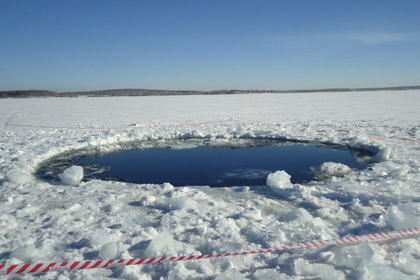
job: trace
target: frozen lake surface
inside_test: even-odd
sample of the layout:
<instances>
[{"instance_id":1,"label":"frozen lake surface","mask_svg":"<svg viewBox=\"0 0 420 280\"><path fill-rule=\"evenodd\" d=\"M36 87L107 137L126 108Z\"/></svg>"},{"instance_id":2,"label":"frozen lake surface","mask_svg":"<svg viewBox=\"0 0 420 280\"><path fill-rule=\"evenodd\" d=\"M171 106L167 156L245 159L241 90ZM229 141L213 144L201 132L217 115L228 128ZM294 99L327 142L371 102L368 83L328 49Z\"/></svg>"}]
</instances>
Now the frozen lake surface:
<instances>
[{"instance_id":1,"label":"frozen lake surface","mask_svg":"<svg viewBox=\"0 0 420 280\"><path fill-rule=\"evenodd\" d=\"M203 96L155 96L143 97L4 99L0 102L0 246L0 265L91 260L113 258L124 259L149 257L212 254L247 251L315 240L323 240L420 226L420 124L419 120L420 90L337 93L265 94ZM280 168L267 176L266 185L213 188L206 186L191 186L175 187L169 183L145 184L98 180L81 181L71 185L40 180L35 175L40 164L53 157L80 150L104 154L119 150L127 150L126 143L163 142L180 138L222 139L267 138L309 142L324 142L356 148L371 149L375 154L371 160L377 162L361 170L353 170L345 175L306 183L291 183L286 172ZM284 279L291 280L314 279L419 279L420 238L412 237L372 243L305 249L279 253L207 259L185 262L127 266L123 268L78 270L47 273L43 275L4 276L5 279L190 279ZM328 164L317 170L323 175L346 169L341 166Z\"/></svg>"},{"instance_id":2,"label":"frozen lake surface","mask_svg":"<svg viewBox=\"0 0 420 280\"><path fill-rule=\"evenodd\" d=\"M83 166L86 180L95 179L124 181L124 182L145 184L149 183L160 184L168 182L175 186L198 186L203 185L213 187L248 186L265 185L268 174L280 170L284 170L291 175L291 183L303 183L314 179L315 174L310 171L325 162L336 162L344 164L356 170L366 167L370 152L351 149L338 145L312 144L277 140L257 139L217 140L180 139L164 141L146 141L135 143L127 143L124 148L104 154L100 153L90 153L82 150L65 153L52 158L44 163L37 172L37 176L48 181L58 182L58 174L73 165Z\"/></svg>"}]
</instances>

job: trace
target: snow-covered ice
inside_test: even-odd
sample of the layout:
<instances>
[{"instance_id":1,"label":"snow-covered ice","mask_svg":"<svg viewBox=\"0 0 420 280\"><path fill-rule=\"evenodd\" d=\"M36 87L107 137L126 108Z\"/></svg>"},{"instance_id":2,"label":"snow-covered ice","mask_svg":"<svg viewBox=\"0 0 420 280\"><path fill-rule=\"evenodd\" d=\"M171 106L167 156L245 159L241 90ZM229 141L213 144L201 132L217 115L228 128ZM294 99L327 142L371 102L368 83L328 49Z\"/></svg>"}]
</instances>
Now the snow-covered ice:
<instances>
[{"instance_id":1,"label":"snow-covered ice","mask_svg":"<svg viewBox=\"0 0 420 280\"><path fill-rule=\"evenodd\" d=\"M173 96L82 98L1 99L0 106L1 137L0 142L0 264L48 262L109 258L136 258L163 254L167 256L237 252L313 240L328 239L420 225L420 126L418 110L420 103L420 91L223 95L215 96ZM84 148L97 152L104 152L123 147L125 142L143 140L162 140L183 137L195 137L226 140L243 137L276 138L344 144L369 150L376 154L368 168L334 175L328 179L301 184L292 184L289 177L280 171L270 174L267 179L267 186L248 186L214 189L207 187L173 187L169 182L161 185L128 183L94 180L80 183L80 170L68 176L72 180L55 185L36 179L34 174L38 165L50 157L73 149ZM418 264L420 253L420 241L418 236L375 243L328 247L269 254L250 255L183 262L64 272L51 272L39 275L5 276L4 279L160 279L338 279L420 279ZM341 169L332 164L326 171ZM23 127L14 124L33 125Z\"/></svg>"}]
</instances>

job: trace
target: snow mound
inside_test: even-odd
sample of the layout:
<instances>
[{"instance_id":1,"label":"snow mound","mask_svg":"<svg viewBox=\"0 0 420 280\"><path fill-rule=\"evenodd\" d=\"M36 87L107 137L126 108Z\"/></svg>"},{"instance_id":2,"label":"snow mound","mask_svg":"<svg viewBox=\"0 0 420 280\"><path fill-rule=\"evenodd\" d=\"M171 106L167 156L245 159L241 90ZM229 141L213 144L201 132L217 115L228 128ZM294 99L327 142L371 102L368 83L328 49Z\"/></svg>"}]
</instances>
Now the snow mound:
<instances>
[{"instance_id":1,"label":"snow mound","mask_svg":"<svg viewBox=\"0 0 420 280\"><path fill-rule=\"evenodd\" d=\"M267 177L266 183L269 188L275 193L277 194L281 194L283 189L290 188L294 187L293 186L290 180L291 176L286 172L282 170L269 174Z\"/></svg>"},{"instance_id":2,"label":"snow mound","mask_svg":"<svg viewBox=\"0 0 420 280\"><path fill-rule=\"evenodd\" d=\"M346 279L345 275L342 271L336 270L333 266L321 263L310 263L303 259L299 259L294 262L295 273L301 276L305 276L305 279L318 279L318 278L311 278L314 277L318 277L321 279L332 279L330 280Z\"/></svg>"},{"instance_id":3,"label":"snow mound","mask_svg":"<svg viewBox=\"0 0 420 280\"><path fill-rule=\"evenodd\" d=\"M398 168L396 168L389 172L389 176L390 176L395 179L404 179L408 173L411 167L405 164L403 165L402 165Z\"/></svg>"},{"instance_id":4,"label":"snow mound","mask_svg":"<svg viewBox=\"0 0 420 280\"><path fill-rule=\"evenodd\" d=\"M29 245L21 247L19 247L11 253L10 257L13 258L15 258L23 261L30 262L32 259L36 254L36 247L32 244Z\"/></svg>"},{"instance_id":5,"label":"snow mound","mask_svg":"<svg viewBox=\"0 0 420 280\"><path fill-rule=\"evenodd\" d=\"M108 231L104 229L97 229L91 236L90 240L90 244L93 246L102 246L107 243L110 242L111 238Z\"/></svg>"},{"instance_id":6,"label":"snow mound","mask_svg":"<svg viewBox=\"0 0 420 280\"><path fill-rule=\"evenodd\" d=\"M390 157L391 153L391 149L390 147L387 147L380 149L378 153L371 159L371 162L375 162L377 163L387 161Z\"/></svg>"},{"instance_id":7,"label":"snow mound","mask_svg":"<svg viewBox=\"0 0 420 280\"><path fill-rule=\"evenodd\" d=\"M146 257L153 257L157 256L162 255L164 254L164 250L171 247L174 243L175 241L172 234L168 232L162 232L157 235L157 236L153 238L151 242L146 249L145 252Z\"/></svg>"},{"instance_id":8,"label":"snow mound","mask_svg":"<svg viewBox=\"0 0 420 280\"><path fill-rule=\"evenodd\" d=\"M160 207L169 211L182 209L185 208L190 209L194 209L194 207L197 207L197 202L192 200L187 197L169 197L161 200Z\"/></svg>"},{"instance_id":9,"label":"snow mound","mask_svg":"<svg viewBox=\"0 0 420 280\"><path fill-rule=\"evenodd\" d=\"M408 228L420 225L420 203L416 203L417 208L414 205L406 203L408 204L400 204L389 207L385 215L385 221L395 229L399 229Z\"/></svg>"},{"instance_id":10,"label":"snow mound","mask_svg":"<svg viewBox=\"0 0 420 280\"><path fill-rule=\"evenodd\" d=\"M140 202L141 204L141 205L145 206L149 206L154 204L156 200L156 197L154 196L146 196L142 198Z\"/></svg>"},{"instance_id":11,"label":"snow mound","mask_svg":"<svg viewBox=\"0 0 420 280\"><path fill-rule=\"evenodd\" d=\"M175 187L171 184L166 182L161 186L163 192L166 193L172 191L174 188Z\"/></svg>"},{"instance_id":12,"label":"snow mound","mask_svg":"<svg viewBox=\"0 0 420 280\"><path fill-rule=\"evenodd\" d=\"M349 144L350 147L356 149L365 149L369 148L372 144L372 142L370 138L364 135L358 135L351 140Z\"/></svg>"},{"instance_id":13,"label":"snow mound","mask_svg":"<svg viewBox=\"0 0 420 280\"><path fill-rule=\"evenodd\" d=\"M294 210L285 214L280 217L280 220L286 222L297 222L300 224L304 224L313 220L314 218L308 211L302 208L298 208Z\"/></svg>"},{"instance_id":14,"label":"snow mound","mask_svg":"<svg viewBox=\"0 0 420 280\"><path fill-rule=\"evenodd\" d=\"M363 267L361 274L359 279L371 279L392 280L396 279L403 280L411 280L415 279L415 278L397 270L390 266L382 264L371 262L369 264Z\"/></svg>"},{"instance_id":15,"label":"snow mound","mask_svg":"<svg viewBox=\"0 0 420 280\"><path fill-rule=\"evenodd\" d=\"M341 163L329 162L325 162L320 165L321 166L315 167L311 167L310 169L313 174L314 174L314 178L318 180L323 180L333 176L340 177L351 172L351 168L346 165Z\"/></svg>"},{"instance_id":16,"label":"snow mound","mask_svg":"<svg viewBox=\"0 0 420 280\"><path fill-rule=\"evenodd\" d=\"M14 183L22 184L28 182L32 180L32 176L29 174L28 173L16 170L12 170L14 171L11 171L6 174L6 178L10 181Z\"/></svg>"},{"instance_id":17,"label":"snow mound","mask_svg":"<svg viewBox=\"0 0 420 280\"><path fill-rule=\"evenodd\" d=\"M253 275L253 279L258 280L273 280L282 279L286 279L284 276L273 270L265 269L267 270L260 269L262 270L257 270Z\"/></svg>"},{"instance_id":18,"label":"snow mound","mask_svg":"<svg viewBox=\"0 0 420 280\"><path fill-rule=\"evenodd\" d=\"M108 242L102 246L98 255L100 259L110 259L115 258L117 251L117 244L114 242Z\"/></svg>"},{"instance_id":19,"label":"snow mound","mask_svg":"<svg viewBox=\"0 0 420 280\"><path fill-rule=\"evenodd\" d=\"M234 269L229 269L224 272L218 275L215 279L216 280L240 280L244 279L241 273Z\"/></svg>"},{"instance_id":20,"label":"snow mound","mask_svg":"<svg viewBox=\"0 0 420 280\"><path fill-rule=\"evenodd\" d=\"M84 174L83 169L81 166L72 166L64 171L64 172L59 174L58 176L61 182L67 185L70 185L75 186L79 184L83 178Z\"/></svg>"},{"instance_id":21,"label":"snow mound","mask_svg":"<svg viewBox=\"0 0 420 280\"><path fill-rule=\"evenodd\" d=\"M337 247L333 249L336 250L336 253L332 259L332 263L336 265L336 266L340 266L349 268L353 270L360 270L362 266L371 262L375 254L375 252L369 244L363 243L362 244L358 244L351 246L347 246Z\"/></svg>"}]
</instances>

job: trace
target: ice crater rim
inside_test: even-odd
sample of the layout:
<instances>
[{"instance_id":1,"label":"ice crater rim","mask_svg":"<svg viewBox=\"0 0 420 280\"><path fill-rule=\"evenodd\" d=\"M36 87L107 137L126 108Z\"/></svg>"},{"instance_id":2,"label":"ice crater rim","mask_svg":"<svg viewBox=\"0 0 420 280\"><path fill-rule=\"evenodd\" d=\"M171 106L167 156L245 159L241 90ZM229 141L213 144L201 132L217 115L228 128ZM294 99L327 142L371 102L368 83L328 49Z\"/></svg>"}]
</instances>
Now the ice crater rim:
<instances>
[{"instance_id":1,"label":"ice crater rim","mask_svg":"<svg viewBox=\"0 0 420 280\"><path fill-rule=\"evenodd\" d=\"M236 137L232 138L214 137L178 137L174 138L144 139L139 140L125 141L102 145L96 145L88 144L87 146L79 148L72 148L63 152L58 153L47 158L37 165L32 175L38 180L51 183L52 181L41 177L43 167L48 170L55 166L49 165L61 159L72 162L72 159L95 154L100 155L126 150L137 149L162 148L173 148L180 144L191 144L197 146L224 147L237 148L255 147L275 144L284 145L293 145L297 144L322 146L340 150L349 150L355 159L360 158L360 161L367 161L376 155L380 148L372 146L351 147L350 145L325 141L292 139L281 137ZM84 178L83 181L88 181L95 178ZM67 168L61 168L61 172ZM260 144L255 144L258 140ZM120 181L118 177L115 181ZM102 173L102 170L97 171Z\"/></svg>"},{"instance_id":2,"label":"ice crater rim","mask_svg":"<svg viewBox=\"0 0 420 280\"><path fill-rule=\"evenodd\" d=\"M332 142L312 140L271 137L239 137L235 138L203 137L177 137L175 138L170 138L148 139L125 141L118 142L101 145L95 145L89 144L86 146L78 148L71 148L67 150L50 156L42 161L34 170L37 170L47 162L58 157L72 154L72 157L96 154L100 155L118 151L134 149L163 148L172 148L177 146L178 142L190 141L197 146L226 147L236 148L251 147L264 146L264 144L271 144L275 143L287 145L299 144L308 145L325 146L333 149L348 150L363 153L370 157L375 156L380 149L373 146L352 147L347 144L336 143ZM259 145L245 145L232 146L227 144L237 142L240 141L248 141L241 144L247 144L253 141L267 141L263 144ZM139 147L138 144L142 144L144 143L157 144L155 145L147 145ZM212 145L218 142L221 143L218 145ZM208 145L199 145L204 143ZM173 143L170 145L167 143Z\"/></svg>"}]
</instances>

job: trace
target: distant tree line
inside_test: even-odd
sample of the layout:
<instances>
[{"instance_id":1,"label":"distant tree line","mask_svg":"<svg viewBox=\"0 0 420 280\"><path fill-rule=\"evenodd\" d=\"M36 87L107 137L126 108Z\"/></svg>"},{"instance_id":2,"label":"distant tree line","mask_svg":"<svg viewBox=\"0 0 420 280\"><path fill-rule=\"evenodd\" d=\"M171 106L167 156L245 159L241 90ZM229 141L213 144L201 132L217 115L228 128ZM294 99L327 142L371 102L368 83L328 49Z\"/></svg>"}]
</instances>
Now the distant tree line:
<instances>
[{"instance_id":1,"label":"distant tree line","mask_svg":"<svg viewBox=\"0 0 420 280\"><path fill-rule=\"evenodd\" d=\"M20 98L39 97L48 97L57 96L57 93L55 92L50 91L46 90L16 90L14 91L0 91L0 98Z\"/></svg>"},{"instance_id":2,"label":"distant tree line","mask_svg":"<svg viewBox=\"0 0 420 280\"><path fill-rule=\"evenodd\" d=\"M322 92L341 92L364 91L398 90L407 90L420 89L420 86L404 86L400 87L360 88L339 88L317 89L287 90L258 90L254 89L240 90L238 89L206 91L176 90L165 90L143 89L116 89L93 91L65 92L55 92L47 90L24 90L0 91L0 98L22 98L45 97L96 97L119 96L153 96L184 95L209 95L232 94L263 93L299 93Z\"/></svg>"}]
</instances>

